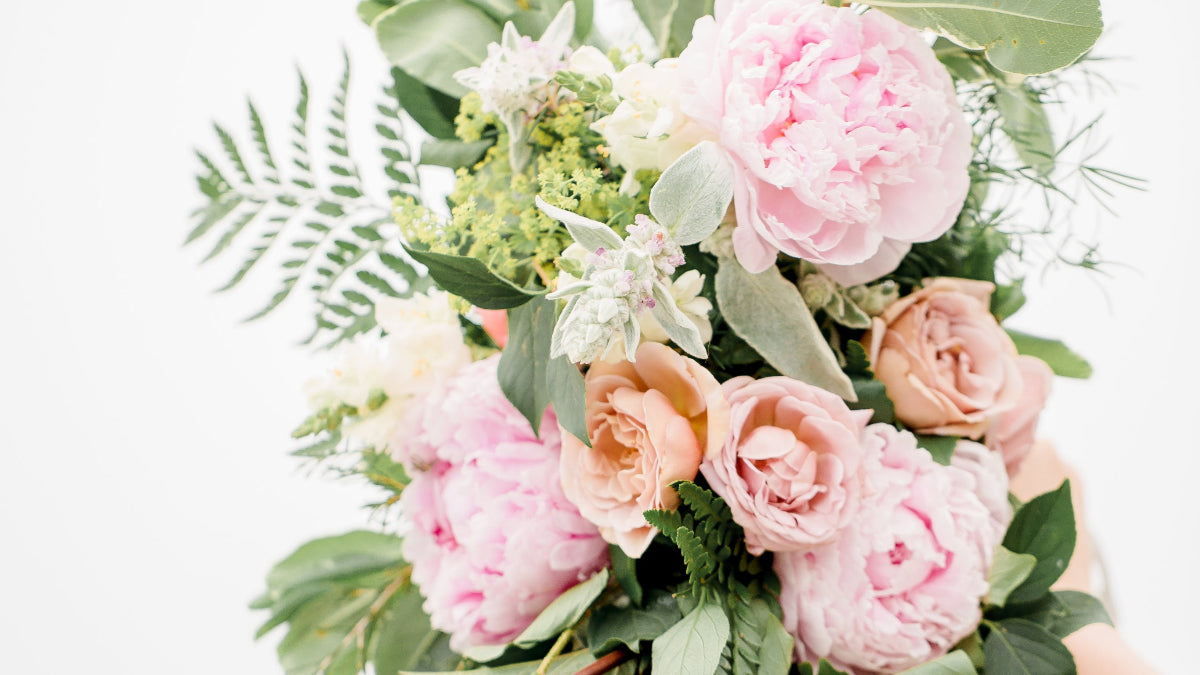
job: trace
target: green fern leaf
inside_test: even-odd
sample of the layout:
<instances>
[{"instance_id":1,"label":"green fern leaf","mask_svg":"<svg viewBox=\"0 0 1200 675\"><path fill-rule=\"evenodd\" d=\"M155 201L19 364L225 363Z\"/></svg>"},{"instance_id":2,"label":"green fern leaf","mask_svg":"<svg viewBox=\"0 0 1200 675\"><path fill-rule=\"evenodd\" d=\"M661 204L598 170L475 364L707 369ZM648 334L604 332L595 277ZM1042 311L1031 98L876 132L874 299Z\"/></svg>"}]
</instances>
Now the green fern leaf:
<instances>
[{"instance_id":1,"label":"green fern leaf","mask_svg":"<svg viewBox=\"0 0 1200 675\"><path fill-rule=\"evenodd\" d=\"M267 140L264 126L260 116L252 101L248 100L248 108L252 133L252 138L264 167L263 180L276 185L280 183L278 171Z\"/></svg>"},{"instance_id":2,"label":"green fern leaf","mask_svg":"<svg viewBox=\"0 0 1200 675\"><path fill-rule=\"evenodd\" d=\"M214 123L213 127L219 139L229 161L245 183L254 186L255 182L249 172L238 147L231 134L218 124Z\"/></svg>"}]
</instances>

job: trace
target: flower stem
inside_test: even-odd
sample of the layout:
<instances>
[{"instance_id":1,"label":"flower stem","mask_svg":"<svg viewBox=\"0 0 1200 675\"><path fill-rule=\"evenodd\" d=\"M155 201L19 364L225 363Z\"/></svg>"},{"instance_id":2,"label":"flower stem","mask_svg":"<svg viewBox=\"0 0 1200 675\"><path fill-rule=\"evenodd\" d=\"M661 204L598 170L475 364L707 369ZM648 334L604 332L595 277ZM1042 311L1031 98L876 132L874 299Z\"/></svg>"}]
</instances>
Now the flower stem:
<instances>
[{"instance_id":1,"label":"flower stem","mask_svg":"<svg viewBox=\"0 0 1200 675\"><path fill-rule=\"evenodd\" d=\"M536 675L546 675L553 660L560 655L574 634L573 630L569 628L561 633L549 652L539 665L536 671Z\"/></svg>"},{"instance_id":2,"label":"flower stem","mask_svg":"<svg viewBox=\"0 0 1200 675\"><path fill-rule=\"evenodd\" d=\"M607 654L573 675L601 675L609 672L628 661L636 656L625 647L622 646L616 650Z\"/></svg>"}]
</instances>

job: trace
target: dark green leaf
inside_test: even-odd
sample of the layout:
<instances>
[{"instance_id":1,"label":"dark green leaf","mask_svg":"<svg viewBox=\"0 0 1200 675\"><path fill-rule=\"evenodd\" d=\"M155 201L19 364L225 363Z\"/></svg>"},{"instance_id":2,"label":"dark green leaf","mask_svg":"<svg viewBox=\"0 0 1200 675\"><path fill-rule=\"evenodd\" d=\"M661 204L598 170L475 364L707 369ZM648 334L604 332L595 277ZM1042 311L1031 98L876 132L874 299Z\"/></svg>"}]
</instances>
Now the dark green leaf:
<instances>
[{"instance_id":1,"label":"dark green leaf","mask_svg":"<svg viewBox=\"0 0 1200 675\"><path fill-rule=\"evenodd\" d=\"M498 376L501 388L508 399L530 423L533 430L537 434L546 407L550 402L550 393L546 383L550 357L550 347L555 321L555 302L538 297L509 312L509 341L502 355L498 368Z\"/></svg>"},{"instance_id":2,"label":"dark green leaf","mask_svg":"<svg viewBox=\"0 0 1200 675\"><path fill-rule=\"evenodd\" d=\"M1055 373L1060 376L1079 379L1087 379L1091 377L1093 372L1091 365L1082 357L1071 350L1061 341L1033 336L1017 331L1009 329L1008 333L1013 340L1019 353L1036 357L1046 362Z\"/></svg>"},{"instance_id":3,"label":"dark green leaf","mask_svg":"<svg viewBox=\"0 0 1200 675\"><path fill-rule=\"evenodd\" d=\"M848 675L848 674L835 668L823 659L820 659L818 667L814 670L813 664L809 663L800 663L799 670L800 675Z\"/></svg>"},{"instance_id":4,"label":"dark green leaf","mask_svg":"<svg viewBox=\"0 0 1200 675\"><path fill-rule=\"evenodd\" d=\"M1025 619L1007 619L995 623L984 644L986 671L989 675L1075 675L1076 667L1072 656L1059 639L1044 628Z\"/></svg>"},{"instance_id":5,"label":"dark green leaf","mask_svg":"<svg viewBox=\"0 0 1200 675\"><path fill-rule=\"evenodd\" d=\"M551 403L555 411L559 425L590 448L591 444L588 436L585 413L585 384L584 379L577 366L564 355L551 359L547 367L547 384Z\"/></svg>"},{"instance_id":6,"label":"dark green leaf","mask_svg":"<svg viewBox=\"0 0 1200 675\"><path fill-rule=\"evenodd\" d=\"M846 371L849 375L857 397L856 401L848 402L849 408L857 410L873 410L872 423L886 423L890 424L895 422L895 406L888 396L885 385L874 377L866 350L862 344L854 340L849 340L844 353L847 361Z\"/></svg>"},{"instance_id":7,"label":"dark green leaf","mask_svg":"<svg viewBox=\"0 0 1200 675\"><path fill-rule=\"evenodd\" d=\"M917 439L918 445L928 451L935 461L939 464L946 466L950 464L956 446L960 438L953 436L940 436L920 434L915 434Z\"/></svg>"},{"instance_id":8,"label":"dark green leaf","mask_svg":"<svg viewBox=\"0 0 1200 675\"><path fill-rule=\"evenodd\" d=\"M588 621L587 640L593 654L600 657L623 644L636 653L641 653L641 641L651 641L664 633L682 617L676 600L668 592L657 590L650 594L644 607L632 606L621 608L611 605L601 607L594 612Z\"/></svg>"},{"instance_id":9,"label":"dark green leaf","mask_svg":"<svg viewBox=\"0 0 1200 675\"><path fill-rule=\"evenodd\" d=\"M1112 624L1112 620L1100 600L1086 593L1067 590L1069 591L1054 591L1020 615L1024 618L1040 625L1059 638L1064 638L1085 626L1095 623Z\"/></svg>"},{"instance_id":10,"label":"dark green leaf","mask_svg":"<svg viewBox=\"0 0 1200 675\"><path fill-rule=\"evenodd\" d=\"M417 670L452 669L462 659L448 649L448 636L432 628L422 608L423 599L414 586L409 585L392 599L381 613L372 636L371 660L377 675L395 675L402 670Z\"/></svg>"},{"instance_id":11,"label":"dark green leaf","mask_svg":"<svg viewBox=\"0 0 1200 675\"><path fill-rule=\"evenodd\" d=\"M1053 584L1065 571L1075 547L1076 539L1075 523L1069 481L1065 481L1057 490L1038 496L1024 505L1016 514L1004 538L1003 546L1013 552L1030 554L1037 558L1037 564L1024 582L1009 595L1008 602L1014 604L1033 602L1042 598Z\"/></svg>"},{"instance_id":12,"label":"dark green leaf","mask_svg":"<svg viewBox=\"0 0 1200 675\"><path fill-rule=\"evenodd\" d=\"M630 557L618 546L609 544L609 549L611 562L614 576L630 598L634 605L641 606L643 601L643 590L638 580L636 572L636 560Z\"/></svg>"},{"instance_id":13,"label":"dark green leaf","mask_svg":"<svg viewBox=\"0 0 1200 675\"><path fill-rule=\"evenodd\" d=\"M410 117L434 138L455 140L455 128L454 121L459 108L459 99L427 86L398 68L393 68L391 72L393 79L393 83L388 93L396 98L399 104Z\"/></svg>"},{"instance_id":14,"label":"dark green leaf","mask_svg":"<svg viewBox=\"0 0 1200 675\"><path fill-rule=\"evenodd\" d=\"M459 296L483 309L506 309L519 307L542 294L522 289L495 274L480 259L421 250L405 247L406 252L416 261L426 266L430 276L443 290Z\"/></svg>"}]
</instances>

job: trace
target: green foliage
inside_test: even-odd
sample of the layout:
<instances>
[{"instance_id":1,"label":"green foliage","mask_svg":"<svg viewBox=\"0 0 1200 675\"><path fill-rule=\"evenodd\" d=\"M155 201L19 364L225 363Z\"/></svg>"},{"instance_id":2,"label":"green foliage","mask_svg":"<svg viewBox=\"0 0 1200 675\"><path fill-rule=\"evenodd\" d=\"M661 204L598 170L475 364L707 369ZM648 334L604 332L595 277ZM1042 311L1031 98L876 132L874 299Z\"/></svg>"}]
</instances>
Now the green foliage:
<instances>
[{"instance_id":1,"label":"green foliage","mask_svg":"<svg viewBox=\"0 0 1200 675\"><path fill-rule=\"evenodd\" d=\"M409 0L384 11L373 20L372 26L384 54L391 63L424 84L449 96L460 98L468 93L469 89L455 80L454 73L480 64L486 56L488 43L500 41L501 31L495 20L467 0Z\"/></svg>"},{"instance_id":2,"label":"green foliage","mask_svg":"<svg viewBox=\"0 0 1200 675\"><path fill-rule=\"evenodd\" d=\"M842 370L836 357L805 304L798 288L782 276L777 267L771 267L759 274L751 274L735 260L727 258L721 260L716 280L717 303L724 319L735 332L784 375L809 383L850 400L856 397L852 383Z\"/></svg>"},{"instance_id":3,"label":"green foliage","mask_svg":"<svg viewBox=\"0 0 1200 675\"><path fill-rule=\"evenodd\" d=\"M681 619L681 614L678 604L672 595L660 590L650 592L644 606L632 605L624 608L613 605L602 606L594 611L587 623L587 641L594 655L599 657L623 645L635 653L641 653L644 642L653 641Z\"/></svg>"},{"instance_id":4,"label":"green foliage","mask_svg":"<svg viewBox=\"0 0 1200 675\"><path fill-rule=\"evenodd\" d=\"M764 594L760 588L734 584L734 588L724 596L732 630L722 657L720 672L735 675L787 675L791 666L794 647L793 639L780 622L780 610L773 596Z\"/></svg>"},{"instance_id":5,"label":"green foliage","mask_svg":"<svg viewBox=\"0 0 1200 675\"><path fill-rule=\"evenodd\" d=\"M547 381L550 359L550 345L555 323L555 302L539 297L509 312L509 342L502 354L498 368L498 377L501 388L507 398L529 422L534 432L538 433L544 412L552 397Z\"/></svg>"},{"instance_id":6,"label":"green foliage","mask_svg":"<svg viewBox=\"0 0 1200 675\"><path fill-rule=\"evenodd\" d=\"M970 657L963 650L955 650L935 660L904 671L899 675L976 675L976 669Z\"/></svg>"},{"instance_id":7,"label":"green foliage","mask_svg":"<svg viewBox=\"0 0 1200 675\"><path fill-rule=\"evenodd\" d=\"M1012 552L1029 554L1037 558L1037 563L1026 579L1009 594L1008 602L1015 604L1039 601L1065 570L1074 550L1076 539L1075 521L1069 481L1065 481L1058 489L1039 496L1028 502L1018 510L1004 537L1003 546Z\"/></svg>"},{"instance_id":8,"label":"green foliage","mask_svg":"<svg viewBox=\"0 0 1200 675\"><path fill-rule=\"evenodd\" d=\"M1016 618L990 623L991 631L984 642L985 668L988 675L1074 675L1077 670L1072 655L1057 637L1041 626L1025 619Z\"/></svg>"},{"instance_id":9,"label":"green foliage","mask_svg":"<svg viewBox=\"0 0 1200 675\"><path fill-rule=\"evenodd\" d=\"M363 671L373 661L378 674L394 673L401 667L452 668L461 660L444 648L443 636L432 629L420 608L421 598L409 579L410 569L401 556L399 537L361 531L308 542L275 566L267 577L267 592L251 604L254 609L269 610L270 616L258 631L258 638L286 623L288 630L278 647L280 661L287 675L352 675Z\"/></svg>"},{"instance_id":10,"label":"green foliage","mask_svg":"<svg viewBox=\"0 0 1200 675\"><path fill-rule=\"evenodd\" d=\"M667 229L676 243L683 245L697 244L707 238L717 229L727 212L733 197L734 169L724 154L713 142L705 141L686 152L667 168L655 183L650 193L649 208L654 219Z\"/></svg>"},{"instance_id":11,"label":"green foliage","mask_svg":"<svg viewBox=\"0 0 1200 675\"><path fill-rule=\"evenodd\" d=\"M433 672L424 669L411 671L401 671L398 675L572 675L596 661L588 650L581 650L568 654L558 655L553 658L512 664L501 666L482 667L470 669L462 669Z\"/></svg>"},{"instance_id":12,"label":"green foliage","mask_svg":"<svg viewBox=\"0 0 1200 675\"><path fill-rule=\"evenodd\" d=\"M809 663L802 663L799 667L799 675L848 675L848 674L835 668L823 659L820 659L818 665L814 668L813 664Z\"/></svg>"},{"instance_id":13,"label":"green foliage","mask_svg":"<svg viewBox=\"0 0 1200 675\"><path fill-rule=\"evenodd\" d=\"M549 360L546 375L550 401L555 411L558 424L565 430L589 447L591 446L586 424L585 396L586 392L584 379L578 367L569 360L565 354Z\"/></svg>"},{"instance_id":14,"label":"green foliage","mask_svg":"<svg viewBox=\"0 0 1200 675\"><path fill-rule=\"evenodd\" d=\"M492 273L484 263L474 258L422 250L414 247L405 247L406 254L426 267L429 275L441 289L465 299L472 304L481 308L497 310L519 307L542 293L521 289L511 282Z\"/></svg>"},{"instance_id":15,"label":"green foliage","mask_svg":"<svg viewBox=\"0 0 1200 675\"><path fill-rule=\"evenodd\" d=\"M847 344L844 352L847 363L845 371L850 378L857 396L857 401L847 402L850 408L860 410L870 409L874 411L870 423L895 423L895 408L887 393L885 385L877 379L871 369L867 352L862 344L851 339Z\"/></svg>"},{"instance_id":16,"label":"green foliage","mask_svg":"<svg viewBox=\"0 0 1200 675\"><path fill-rule=\"evenodd\" d=\"M1093 596L1077 591L1053 591L1045 596L1038 602L1018 608L1006 615L1024 618L1042 626L1058 638L1064 638L1085 626L1095 623L1113 625L1111 618L1101 602Z\"/></svg>"},{"instance_id":17,"label":"green foliage","mask_svg":"<svg viewBox=\"0 0 1200 675\"><path fill-rule=\"evenodd\" d=\"M655 675L710 675L717 673L722 653L730 635L730 622L723 608L711 602L702 602L677 623L653 641L652 655Z\"/></svg>"},{"instance_id":18,"label":"green foliage","mask_svg":"<svg viewBox=\"0 0 1200 675\"><path fill-rule=\"evenodd\" d=\"M710 589L734 590L738 583L752 584L765 570L760 558L752 556L746 551L742 528L733 520L732 513L725 501L710 491L688 481L680 481L672 484L682 502L681 508L675 511L653 510L645 511L646 520L678 547L683 557L693 597L701 598L706 597Z\"/></svg>"},{"instance_id":19,"label":"green foliage","mask_svg":"<svg viewBox=\"0 0 1200 675\"><path fill-rule=\"evenodd\" d=\"M988 59L995 67L1007 72L1027 75L1046 73L1071 65L1093 47L1103 28L1099 0L1063 0L1051 3L1038 0L863 0L868 4L920 30L930 30L972 50L985 50Z\"/></svg>"},{"instance_id":20,"label":"green foliage","mask_svg":"<svg viewBox=\"0 0 1200 675\"><path fill-rule=\"evenodd\" d=\"M637 577L637 560L631 558L618 546L609 544L609 549L611 564L614 576L635 606L643 605L644 590Z\"/></svg>"},{"instance_id":21,"label":"green foliage","mask_svg":"<svg viewBox=\"0 0 1200 675\"><path fill-rule=\"evenodd\" d=\"M633 0L633 4L642 22L649 30L663 56L677 56L691 40L693 26L696 20L702 16L713 13L714 0Z\"/></svg>"},{"instance_id":22,"label":"green foliage","mask_svg":"<svg viewBox=\"0 0 1200 675\"><path fill-rule=\"evenodd\" d=\"M1007 330L1008 334L1013 340L1019 353L1036 357L1047 363L1056 375L1079 379L1089 379L1093 372L1091 365L1085 359L1074 352L1061 341L1034 336L1014 330Z\"/></svg>"},{"instance_id":23,"label":"green foliage","mask_svg":"<svg viewBox=\"0 0 1200 675\"><path fill-rule=\"evenodd\" d=\"M601 75L595 78L574 71L560 71L555 76L555 82L564 88L574 93L580 102L587 106L592 107L606 115L612 113L620 103L613 93L613 83L611 77L607 75Z\"/></svg>"},{"instance_id":24,"label":"green foliage","mask_svg":"<svg viewBox=\"0 0 1200 675\"><path fill-rule=\"evenodd\" d=\"M229 252L235 244L248 239L243 260L220 291L235 288L268 257L280 259L281 279L273 296L250 320L266 316L292 295L296 287L307 287L316 301L315 326L308 343L323 335L332 344L374 327L373 300L382 295L405 295L421 287L412 264L398 255L388 207L375 202L365 193L358 164L350 151L347 137L346 108L351 72L348 58L328 112L326 153L329 159L324 170L314 169L307 81L300 75L300 93L291 130L291 149L286 162L272 152L261 116L251 103L249 111L253 154L247 154L225 127L215 127L229 173L204 153L198 153L202 168L197 178L200 191L209 202L194 213L197 223L187 237L188 244L216 236L205 261ZM417 192L417 176L399 117L400 106L395 81L386 90L377 126L385 174L389 179L391 197Z\"/></svg>"},{"instance_id":25,"label":"green foliage","mask_svg":"<svg viewBox=\"0 0 1200 675\"><path fill-rule=\"evenodd\" d=\"M989 590L985 600L985 604L996 607L1004 607L1010 594L1027 579L1037 563L1037 558L1030 554L1014 553L1001 545L996 551L989 573Z\"/></svg>"},{"instance_id":26,"label":"green foliage","mask_svg":"<svg viewBox=\"0 0 1200 675\"><path fill-rule=\"evenodd\" d=\"M929 452L935 462L947 467L950 463L956 446L960 438L955 436L943 436L920 434L916 434L918 446Z\"/></svg>"}]
</instances>

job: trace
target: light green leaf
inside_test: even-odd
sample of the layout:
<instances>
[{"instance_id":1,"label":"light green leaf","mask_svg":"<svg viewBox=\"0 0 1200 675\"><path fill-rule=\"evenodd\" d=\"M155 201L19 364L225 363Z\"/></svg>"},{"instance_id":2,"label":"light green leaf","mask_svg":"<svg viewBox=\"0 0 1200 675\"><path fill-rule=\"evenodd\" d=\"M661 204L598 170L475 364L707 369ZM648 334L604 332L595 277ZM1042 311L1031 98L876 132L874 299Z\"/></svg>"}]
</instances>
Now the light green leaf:
<instances>
[{"instance_id":1,"label":"light green leaf","mask_svg":"<svg viewBox=\"0 0 1200 675\"><path fill-rule=\"evenodd\" d=\"M848 675L848 674L835 668L824 659L820 659L818 666L814 669L813 664L809 663L800 663L799 670L800 675Z\"/></svg>"},{"instance_id":2,"label":"light green leaf","mask_svg":"<svg viewBox=\"0 0 1200 675\"><path fill-rule=\"evenodd\" d=\"M782 374L808 383L852 401L856 399L854 387L839 365L837 359L819 329L795 285L787 281L774 266L759 274L751 274L734 260L722 258L716 280L717 301L721 312L731 328Z\"/></svg>"},{"instance_id":3,"label":"light green leaf","mask_svg":"<svg viewBox=\"0 0 1200 675\"><path fill-rule=\"evenodd\" d=\"M757 675L787 675L792 664L795 647L795 641L782 624L780 620L771 613L767 613L765 619L767 626L762 638Z\"/></svg>"},{"instance_id":4,"label":"light green leaf","mask_svg":"<svg viewBox=\"0 0 1200 675\"><path fill-rule=\"evenodd\" d=\"M1003 546L1015 553L1030 554L1037 559L1036 565L1023 582L1009 594L1007 602L1017 604L1033 602L1041 599L1066 569L1075 547L1076 532L1069 480L1064 482L1057 490L1043 494L1028 502L1018 510L1004 537Z\"/></svg>"},{"instance_id":5,"label":"light green leaf","mask_svg":"<svg viewBox=\"0 0 1200 675\"><path fill-rule=\"evenodd\" d=\"M463 298L482 309L507 309L519 307L542 293L522 289L494 273L481 261L474 258L414 249L406 246L405 250L412 258L426 267L430 276L443 290Z\"/></svg>"},{"instance_id":6,"label":"light green leaf","mask_svg":"<svg viewBox=\"0 0 1200 675\"><path fill-rule=\"evenodd\" d=\"M569 361L565 354L551 359L548 365L547 384L551 403L554 409L559 426L591 448L586 425L585 410L585 399L586 391L584 379L577 366Z\"/></svg>"},{"instance_id":7,"label":"light green leaf","mask_svg":"<svg viewBox=\"0 0 1200 675\"><path fill-rule=\"evenodd\" d=\"M550 393L546 385L551 343L555 321L555 303L540 297L509 312L509 341L502 354L498 369L498 377L501 388L507 398L530 423L534 432L538 433L546 407L550 402Z\"/></svg>"},{"instance_id":8,"label":"light green leaf","mask_svg":"<svg viewBox=\"0 0 1200 675\"><path fill-rule=\"evenodd\" d=\"M369 26L379 15L391 7L397 4L397 0L363 0L357 4L356 10L359 17L363 22Z\"/></svg>"},{"instance_id":9,"label":"light green leaf","mask_svg":"<svg viewBox=\"0 0 1200 675\"><path fill-rule=\"evenodd\" d=\"M620 249L623 243L620 237L608 226L566 210L550 205L539 196L534 199L537 207L548 216L564 224L574 240L589 251L593 252L601 248L612 250Z\"/></svg>"},{"instance_id":10,"label":"light green leaf","mask_svg":"<svg viewBox=\"0 0 1200 675\"><path fill-rule=\"evenodd\" d=\"M1089 379L1093 373L1092 367L1087 360L1074 352L1061 341L1034 336L1014 330L1008 329L1007 332L1012 339L1020 354L1037 357L1047 363L1057 376L1079 379Z\"/></svg>"},{"instance_id":11,"label":"light green leaf","mask_svg":"<svg viewBox=\"0 0 1200 675\"><path fill-rule=\"evenodd\" d=\"M1033 93L1021 85L1013 86L998 85L996 104L1002 118L1002 130L1012 141L1020 159L1036 171L1037 176L1048 177L1055 167L1055 145L1050 122L1042 103L1035 98Z\"/></svg>"},{"instance_id":12,"label":"light green leaf","mask_svg":"<svg viewBox=\"0 0 1200 675\"><path fill-rule=\"evenodd\" d=\"M1021 553L1015 553L1002 546L997 548L989 574L989 591L984 601L989 605L1003 608L1012 591L1022 584L1030 575L1037 563L1037 558L1032 555Z\"/></svg>"},{"instance_id":13,"label":"light green leaf","mask_svg":"<svg viewBox=\"0 0 1200 675\"><path fill-rule=\"evenodd\" d=\"M1029 75L1046 73L1071 65L1094 46L1103 29L1099 0L892 0L863 0L868 4L915 28L932 31L972 50L985 49L988 60L996 67L1006 72Z\"/></svg>"},{"instance_id":14,"label":"light green leaf","mask_svg":"<svg viewBox=\"0 0 1200 675\"><path fill-rule=\"evenodd\" d=\"M698 606L666 632L654 640L652 655L656 675L713 675L717 670L724 647L729 638L730 628L728 617L720 606L712 603L705 603Z\"/></svg>"},{"instance_id":15,"label":"light green leaf","mask_svg":"<svg viewBox=\"0 0 1200 675\"><path fill-rule=\"evenodd\" d=\"M448 650L448 635L431 628L429 620L422 610L422 597L414 586L410 584L393 598L381 613L371 636L371 658L376 675L393 675L402 670L452 668L462 659Z\"/></svg>"},{"instance_id":16,"label":"light green leaf","mask_svg":"<svg viewBox=\"0 0 1200 675\"><path fill-rule=\"evenodd\" d=\"M677 55L691 40L693 26L696 20L706 14L713 14L713 0L633 0L634 7L643 23L648 28L663 56Z\"/></svg>"},{"instance_id":17,"label":"light green leaf","mask_svg":"<svg viewBox=\"0 0 1200 675\"><path fill-rule=\"evenodd\" d=\"M528 648L555 637L578 622L597 597L604 591L609 578L607 569L603 569L587 580L567 590L542 611L530 626L523 631L511 644L519 648ZM480 662L491 661L503 654L508 645L491 646L468 650L465 654L468 658Z\"/></svg>"},{"instance_id":18,"label":"light green leaf","mask_svg":"<svg viewBox=\"0 0 1200 675\"><path fill-rule=\"evenodd\" d=\"M500 28L494 20L476 6L463 0L412 0L386 10L375 19L373 26L383 52L390 62L426 85L459 99L470 91L454 79L454 73L466 68L478 66L486 57L488 44L500 41Z\"/></svg>"},{"instance_id":19,"label":"light green leaf","mask_svg":"<svg viewBox=\"0 0 1200 675\"><path fill-rule=\"evenodd\" d=\"M333 579L382 570L401 562L401 541L398 537L367 531L356 531L344 535L319 539L306 543L274 567L268 575L267 580L269 594L276 595L288 589L316 581Z\"/></svg>"},{"instance_id":20,"label":"light green leaf","mask_svg":"<svg viewBox=\"0 0 1200 675\"><path fill-rule=\"evenodd\" d=\"M995 623L984 644L985 654L985 669L988 675L1076 675L1076 666L1071 654L1058 638L1042 627L1025 619L1006 619Z\"/></svg>"},{"instance_id":21,"label":"light green leaf","mask_svg":"<svg viewBox=\"0 0 1200 675\"><path fill-rule=\"evenodd\" d=\"M899 675L976 675L976 670L969 656L964 651L955 650L935 660L904 671Z\"/></svg>"},{"instance_id":22,"label":"light green leaf","mask_svg":"<svg viewBox=\"0 0 1200 675\"><path fill-rule=\"evenodd\" d=\"M425 165L441 166L454 169L461 168L471 168L484 157L488 149L495 145L494 140L484 140L467 143L455 140L434 139L423 143L421 147L420 164Z\"/></svg>"},{"instance_id":23,"label":"light green leaf","mask_svg":"<svg viewBox=\"0 0 1200 675\"><path fill-rule=\"evenodd\" d=\"M593 654L599 657L623 644L636 653L640 653L642 641L651 641L664 633L682 617L676 600L666 591L654 591L648 599L645 607L630 606L624 608L608 605L600 608L589 618L587 635Z\"/></svg>"},{"instance_id":24,"label":"light green leaf","mask_svg":"<svg viewBox=\"0 0 1200 675\"><path fill-rule=\"evenodd\" d=\"M722 150L710 141L705 141L685 153L665 170L651 190L649 202L650 211L654 218L668 230L675 242L682 246L698 243L714 232L725 216L733 197L733 169Z\"/></svg>"}]
</instances>

